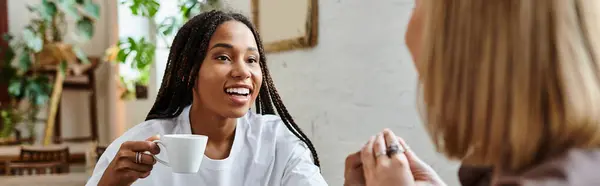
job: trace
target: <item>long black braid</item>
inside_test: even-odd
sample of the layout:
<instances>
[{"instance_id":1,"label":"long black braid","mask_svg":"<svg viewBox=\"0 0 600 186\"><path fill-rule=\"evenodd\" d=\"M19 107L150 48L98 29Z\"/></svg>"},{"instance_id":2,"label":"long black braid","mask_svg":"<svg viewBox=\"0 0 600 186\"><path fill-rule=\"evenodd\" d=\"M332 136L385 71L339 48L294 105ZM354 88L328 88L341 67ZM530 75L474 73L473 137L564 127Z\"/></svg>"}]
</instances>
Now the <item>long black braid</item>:
<instances>
[{"instance_id":1,"label":"long black braid","mask_svg":"<svg viewBox=\"0 0 600 186\"><path fill-rule=\"evenodd\" d=\"M169 54L165 73L155 103L147 116L146 120L178 117L184 108L192 103L192 90L195 86L200 66L207 53L209 41L219 25L227 21L235 20L245 24L253 33L257 44L260 57L260 64L263 76L263 82L256 101L256 112L259 114L278 114L288 129L296 136L307 145L312 154L315 165L321 166L315 149L312 143L294 121L281 100L268 70L262 42L258 33L252 23L245 16L235 13L228 13L216 10L202 13L192 18L180 28L175 37Z\"/></svg>"}]
</instances>

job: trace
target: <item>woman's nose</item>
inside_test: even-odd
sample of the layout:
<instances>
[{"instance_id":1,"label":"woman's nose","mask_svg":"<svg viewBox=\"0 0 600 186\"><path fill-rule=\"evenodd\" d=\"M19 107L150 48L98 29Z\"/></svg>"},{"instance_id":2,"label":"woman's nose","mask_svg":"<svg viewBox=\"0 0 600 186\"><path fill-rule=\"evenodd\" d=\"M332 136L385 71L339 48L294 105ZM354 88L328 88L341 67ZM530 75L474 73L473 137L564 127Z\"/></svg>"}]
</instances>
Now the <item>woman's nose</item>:
<instances>
[{"instance_id":1,"label":"woman's nose","mask_svg":"<svg viewBox=\"0 0 600 186\"><path fill-rule=\"evenodd\" d=\"M250 78L251 74L250 70L245 61L241 60L239 60L232 64L233 65L231 74L232 76L233 77L239 79L245 79Z\"/></svg>"}]
</instances>

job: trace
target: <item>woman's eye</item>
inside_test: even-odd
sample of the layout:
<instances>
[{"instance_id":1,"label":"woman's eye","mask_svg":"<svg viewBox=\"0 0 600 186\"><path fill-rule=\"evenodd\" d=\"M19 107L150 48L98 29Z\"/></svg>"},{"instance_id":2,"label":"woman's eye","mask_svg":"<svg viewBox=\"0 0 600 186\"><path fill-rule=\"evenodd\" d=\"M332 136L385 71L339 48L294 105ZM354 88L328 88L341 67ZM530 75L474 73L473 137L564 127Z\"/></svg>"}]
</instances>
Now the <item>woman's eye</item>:
<instances>
[{"instance_id":1,"label":"woman's eye","mask_svg":"<svg viewBox=\"0 0 600 186\"><path fill-rule=\"evenodd\" d=\"M252 63L257 63L258 62L255 58L251 58L247 60L249 61L247 62Z\"/></svg>"},{"instance_id":2,"label":"woman's eye","mask_svg":"<svg viewBox=\"0 0 600 186\"><path fill-rule=\"evenodd\" d=\"M219 56L215 59L222 61L230 61L229 57L225 56L221 55L223 56Z\"/></svg>"}]
</instances>

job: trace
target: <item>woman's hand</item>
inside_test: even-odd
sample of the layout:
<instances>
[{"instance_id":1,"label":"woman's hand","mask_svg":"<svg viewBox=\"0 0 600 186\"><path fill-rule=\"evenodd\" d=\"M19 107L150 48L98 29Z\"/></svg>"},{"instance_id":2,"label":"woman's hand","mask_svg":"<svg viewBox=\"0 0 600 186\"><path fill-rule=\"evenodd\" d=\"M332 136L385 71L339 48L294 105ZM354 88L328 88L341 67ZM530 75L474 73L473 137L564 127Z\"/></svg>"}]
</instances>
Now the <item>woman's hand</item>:
<instances>
[{"instance_id":1,"label":"woman's hand","mask_svg":"<svg viewBox=\"0 0 600 186\"><path fill-rule=\"evenodd\" d=\"M147 151L153 154L158 154L160 151L159 147L151 141L158 139L157 135L142 141L130 141L124 142L110 164L109 164L100 180L98 185L122 186L130 185L138 179L145 178L149 176L154 164L156 163L155 159L150 155L143 153ZM136 157L138 153L139 152L139 157Z\"/></svg>"},{"instance_id":2,"label":"woman's hand","mask_svg":"<svg viewBox=\"0 0 600 186\"><path fill-rule=\"evenodd\" d=\"M437 185L445 185L435 171L415 154L405 142L402 138L398 137L391 131L386 129L379 135L371 138L368 143L364 146L359 154L351 154L346 160L346 168L345 175L346 181L345 185ZM391 152L388 157L389 147L395 145L399 147L397 153ZM358 157L362 160L359 162L355 161ZM364 170L364 177L361 175Z\"/></svg>"},{"instance_id":3,"label":"woman's hand","mask_svg":"<svg viewBox=\"0 0 600 186\"><path fill-rule=\"evenodd\" d=\"M364 175L360 153L360 151L349 155L346 159L345 164L344 179L344 186L365 186L365 180Z\"/></svg>"},{"instance_id":4,"label":"woman's hand","mask_svg":"<svg viewBox=\"0 0 600 186\"><path fill-rule=\"evenodd\" d=\"M367 144L361 149L361 157L366 184L369 186L410 186L415 185L415 181L411 171L407 157L404 154L404 149L400 144L393 132L387 130L374 137L371 137Z\"/></svg>"},{"instance_id":5,"label":"woman's hand","mask_svg":"<svg viewBox=\"0 0 600 186\"><path fill-rule=\"evenodd\" d=\"M444 186L446 185L436 172L433 169L433 168L423 161L414 153L403 139L397 136L399 142L405 150L404 154L408 160L411 171L417 185L429 185Z\"/></svg>"}]
</instances>

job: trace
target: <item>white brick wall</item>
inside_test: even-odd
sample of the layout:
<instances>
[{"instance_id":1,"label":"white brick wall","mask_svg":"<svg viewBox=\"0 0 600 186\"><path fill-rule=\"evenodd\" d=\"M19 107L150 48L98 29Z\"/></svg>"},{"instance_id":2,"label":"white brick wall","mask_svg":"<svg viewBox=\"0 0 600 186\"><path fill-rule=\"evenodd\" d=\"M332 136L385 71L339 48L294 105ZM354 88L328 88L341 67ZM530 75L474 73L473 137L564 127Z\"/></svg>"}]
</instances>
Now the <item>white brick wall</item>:
<instances>
[{"instance_id":1,"label":"white brick wall","mask_svg":"<svg viewBox=\"0 0 600 186\"><path fill-rule=\"evenodd\" d=\"M356 0L319 0L320 12L319 23L319 45L312 49L275 54L269 54L268 58L271 72L282 97L290 112L315 144L321 159L323 174L330 185L343 185L343 177L344 161L347 154L357 151L368 138L387 127L403 137L420 156L434 167L449 185L458 185L457 172L457 163L449 161L435 151L421 123L416 107L416 73L410 56L404 42L404 33L413 5L413 0L378 0L374 1ZM249 11L249 1L229 0L233 7L248 15Z\"/></svg>"}]
</instances>

